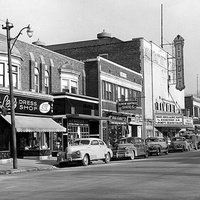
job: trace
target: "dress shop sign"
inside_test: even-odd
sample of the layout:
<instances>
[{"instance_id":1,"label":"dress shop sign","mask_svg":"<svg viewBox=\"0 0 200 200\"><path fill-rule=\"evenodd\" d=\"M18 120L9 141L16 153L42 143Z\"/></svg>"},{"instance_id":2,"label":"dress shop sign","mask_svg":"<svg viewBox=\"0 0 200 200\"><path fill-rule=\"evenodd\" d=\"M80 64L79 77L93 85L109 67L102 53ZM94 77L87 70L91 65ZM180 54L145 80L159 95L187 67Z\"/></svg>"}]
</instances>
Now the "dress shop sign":
<instances>
[{"instance_id":1,"label":"dress shop sign","mask_svg":"<svg viewBox=\"0 0 200 200\"><path fill-rule=\"evenodd\" d=\"M18 113L34 114L45 115L52 115L53 113L53 102L39 99L35 99L27 97L23 97L15 95L14 100L14 104L15 112ZM0 107L3 108L9 112L11 107L11 104L9 95L5 94L0 94Z\"/></svg>"}]
</instances>

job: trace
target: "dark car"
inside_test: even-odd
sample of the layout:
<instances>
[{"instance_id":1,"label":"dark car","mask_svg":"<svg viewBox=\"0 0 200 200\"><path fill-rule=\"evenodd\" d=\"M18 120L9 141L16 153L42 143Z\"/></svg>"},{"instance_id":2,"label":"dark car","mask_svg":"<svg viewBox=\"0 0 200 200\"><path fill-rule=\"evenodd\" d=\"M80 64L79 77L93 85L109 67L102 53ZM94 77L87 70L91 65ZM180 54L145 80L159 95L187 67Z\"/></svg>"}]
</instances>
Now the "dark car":
<instances>
[{"instance_id":1,"label":"dark car","mask_svg":"<svg viewBox=\"0 0 200 200\"><path fill-rule=\"evenodd\" d=\"M164 139L166 138L160 137L150 137L145 140L145 141L148 147L149 155L156 154L156 155L160 155L162 153L168 154L168 145L166 140Z\"/></svg>"},{"instance_id":2,"label":"dark car","mask_svg":"<svg viewBox=\"0 0 200 200\"><path fill-rule=\"evenodd\" d=\"M189 151L191 150L191 146L189 142L187 141L185 137L184 137L178 136L180 137L173 137L171 141L171 145L169 146L169 150L172 151Z\"/></svg>"},{"instance_id":3,"label":"dark car","mask_svg":"<svg viewBox=\"0 0 200 200\"><path fill-rule=\"evenodd\" d=\"M148 148L143 139L139 137L127 137L125 138L121 138L118 142L116 146L113 150L113 158L117 159L118 158L130 158L132 160L136 157L142 156L147 157L148 157Z\"/></svg>"}]
</instances>

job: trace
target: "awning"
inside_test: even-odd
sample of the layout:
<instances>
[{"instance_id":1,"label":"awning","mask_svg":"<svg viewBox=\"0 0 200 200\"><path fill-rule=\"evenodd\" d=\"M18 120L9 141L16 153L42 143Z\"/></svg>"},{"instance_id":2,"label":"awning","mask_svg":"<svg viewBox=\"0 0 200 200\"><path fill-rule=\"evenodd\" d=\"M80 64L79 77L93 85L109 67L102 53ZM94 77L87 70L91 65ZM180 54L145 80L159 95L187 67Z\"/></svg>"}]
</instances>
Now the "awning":
<instances>
[{"instance_id":1,"label":"awning","mask_svg":"<svg viewBox=\"0 0 200 200\"><path fill-rule=\"evenodd\" d=\"M66 128L62 126L50 118L37 117L23 116L15 116L15 125L17 132L66 132ZM7 122L11 124L11 117L10 115L2 116L1 114L1 117L5 119Z\"/></svg>"}]
</instances>

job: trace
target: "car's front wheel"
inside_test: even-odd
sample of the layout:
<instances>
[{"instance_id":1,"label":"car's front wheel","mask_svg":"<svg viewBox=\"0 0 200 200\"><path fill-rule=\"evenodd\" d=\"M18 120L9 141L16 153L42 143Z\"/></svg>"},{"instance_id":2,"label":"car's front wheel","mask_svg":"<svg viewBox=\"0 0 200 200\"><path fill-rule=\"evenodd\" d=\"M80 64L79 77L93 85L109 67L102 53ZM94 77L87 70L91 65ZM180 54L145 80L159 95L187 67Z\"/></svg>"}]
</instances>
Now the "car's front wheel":
<instances>
[{"instance_id":1,"label":"car's front wheel","mask_svg":"<svg viewBox=\"0 0 200 200\"><path fill-rule=\"evenodd\" d=\"M88 155L85 155L82 161L83 166L85 166L89 165L89 159Z\"/></svg>"},{"instance_id":2,"label":"car's front wheel","mask_svg":"<svg viewBox=\"0 0 200 200\"><path fill-rule=\"evenodd\" d=\"M160 149L157 149L156 154L158 157L160 154Z\"/></svg>"},{"instance_id":3,"label":"car's front wheel","mask_svg":"<svg viewBox=\"0 0 200 200\"><path fill-rule=\"evenodd\" d=\"M105 156L104 162L107 163L109 163L111 159L110 153L107 153Z\"/></svg>"},{"instance_id":4,"label":"car's front wheel","mask_svg":"<svg viewBox=\"0 0 200 200\"><path fill-rule=\"evenodd\" d=\"M130 154L130 159L133 160L135 159L135 152L133 150Z\"/></svg>"}]
</instances>

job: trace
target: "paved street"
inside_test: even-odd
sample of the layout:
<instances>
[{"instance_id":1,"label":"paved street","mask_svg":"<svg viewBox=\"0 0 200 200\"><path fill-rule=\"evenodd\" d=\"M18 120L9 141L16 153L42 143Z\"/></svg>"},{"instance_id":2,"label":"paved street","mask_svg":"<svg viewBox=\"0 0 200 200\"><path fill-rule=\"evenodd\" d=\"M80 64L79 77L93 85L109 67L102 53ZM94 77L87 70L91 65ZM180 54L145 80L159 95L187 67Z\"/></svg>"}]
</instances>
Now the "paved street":
<instances>
[{"instance_id":1,"label":"paved street","mask_svg":"<svg viewBox=\"0 0 200 200\"><path fill-rule=\"evenodd\" d=\"M30 172L6 175L0 175L1 186L0 189L0 199L18 199L22 200L29 199L88 199L122 199L133 199L137 200L144 199L157 200L167 199L165 200L184 199L191 200L196 199L200 199L200 183L199 179L200 175L200 150L181 153L171 153L168 155L152 156L147 159L137 159L133 161L128 160L118 161L114 161L109 164L105 164L102 162L94 163L88 167L76 166L65 167L49 171Z\"/></svg>"}]
</instances>

